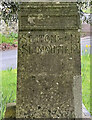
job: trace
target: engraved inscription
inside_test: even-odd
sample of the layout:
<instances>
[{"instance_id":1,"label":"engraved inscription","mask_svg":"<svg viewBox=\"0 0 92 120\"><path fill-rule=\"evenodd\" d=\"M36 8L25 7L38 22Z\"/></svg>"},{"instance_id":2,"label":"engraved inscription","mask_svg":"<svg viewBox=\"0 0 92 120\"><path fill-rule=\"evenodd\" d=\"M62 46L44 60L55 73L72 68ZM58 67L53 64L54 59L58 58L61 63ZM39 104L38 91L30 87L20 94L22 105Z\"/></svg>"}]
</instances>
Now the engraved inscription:
<instances>
[{"instance_id":1,"label":"engraved inscription","mask_svg":"<svg viewBox=\"0 0 92 120\"><path fill-rule=\"evenodd\" d=\"M51 35L47 34L35 35L34 36L29 32L27 35L27 37L22 36L21 39L25 39L26 43L25 41L22 45L22 50L23 50L30 54L69 54L75 51L76 53L76 49L79 49L80 43L76 42L78 43L75 44L72 42L74 38L72 37L74 36L70 35L68 36L68 40L66 36L61 36L54 34L49 34Z\"/></svg>"}]
</instances>

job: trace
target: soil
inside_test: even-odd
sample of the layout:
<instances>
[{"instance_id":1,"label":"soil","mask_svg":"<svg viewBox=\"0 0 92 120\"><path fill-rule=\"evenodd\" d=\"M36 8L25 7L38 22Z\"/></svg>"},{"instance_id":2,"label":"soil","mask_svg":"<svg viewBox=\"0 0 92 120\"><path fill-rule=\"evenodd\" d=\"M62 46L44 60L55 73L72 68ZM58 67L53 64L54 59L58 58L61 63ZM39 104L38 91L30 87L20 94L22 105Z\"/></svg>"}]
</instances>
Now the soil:
<instances>
[{"instance_id":1,"label":"soil","mask_svg":"<svg viewBox=\"0 0 92 120\"><path fill-rule=\"evenodd\" d=\"M10 50L17 49L17 45L16 44L12 44L12 45L7 43L4 43L0 44L0 51Z\"/></svg>"}]
</instances>

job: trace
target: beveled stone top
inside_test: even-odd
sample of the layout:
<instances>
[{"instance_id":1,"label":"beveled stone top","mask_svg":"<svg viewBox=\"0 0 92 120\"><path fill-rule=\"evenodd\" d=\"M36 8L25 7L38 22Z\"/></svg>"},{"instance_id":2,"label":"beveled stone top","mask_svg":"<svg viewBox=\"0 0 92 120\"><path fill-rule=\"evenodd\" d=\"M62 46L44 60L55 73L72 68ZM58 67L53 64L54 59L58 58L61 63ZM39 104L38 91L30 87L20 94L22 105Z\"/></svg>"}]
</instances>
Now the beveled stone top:
<instances>
[{"instance_id":1,"label":"beveled stone top","mask_svg":"<svg viewBox=\"0 0 92 120\"><path fill-rule=\"evenodd\" d=\"M62 3L57 2L57 5L56 2L38 2L38 3L33 2L29 3L31 2L27 3L22 3L20 6L19 19L20 19L19 23L20 31L23 30L35 30L37 29L42 30L46 29L44 30L52 30L50 29L54 30L67 29L78 29L79 27L79 16L77 7L76 3L64 3L60 2Z\"/></svg>"}]
</instances>

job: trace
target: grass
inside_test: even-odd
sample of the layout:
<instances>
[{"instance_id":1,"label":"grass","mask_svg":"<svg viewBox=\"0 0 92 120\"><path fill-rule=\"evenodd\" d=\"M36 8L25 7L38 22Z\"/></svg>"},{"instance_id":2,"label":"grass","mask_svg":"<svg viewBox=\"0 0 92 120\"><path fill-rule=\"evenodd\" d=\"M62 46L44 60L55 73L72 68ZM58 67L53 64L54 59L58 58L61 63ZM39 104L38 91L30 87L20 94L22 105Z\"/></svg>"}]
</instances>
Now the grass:
<instances>
[{"instance_id":1,"label":"grass","mask_svg":"<svg viewBox=\"0 0 92 120\"><path fill-rule=\"evenodd\" d=\"M17 71L15 68L14 70L10 69L11 70L2 71L2 84L3 90L2 88L3 94L3 105L5 106L6 103L11 102L16 102L16 87L17 75ZM81 58L81 67L82 83L82 99L84 104L89 112L90 112L90 64L91 66L90 61L90 55L86 54L87 55L83 55ZM91 56L92 58L92 55ZM91 113L92 115L92 112Z\"/></svg>"},{"instance_id":2,"label":"grass","mask_svg":"<svg viewBox=\"0 0 92 120\"><path fill-rule=\"evenodd\" d=\"M18 34L12 32L11 34L4 36L6 35L0 34L0 44L3 43L16 44L19 42L15 41L18 39Z\"/></svg>"},{"instance_id":3,"label":"grass","mask_svg":"<svg viewBox=\"0 0 92 120\"><path fill-rule=\"evenodd\" d=\"M90 66L91 62L90 64L90 58L92 55L91 56L87 54L87 55L82 56L81 59L81 68L82 82L82 99L85 106L90 113ZM91 113L92 115L92 112Z\"/></svg>"},{"instance_id":4,"label":"grass","mask_svg":"<svg viewBox=\"0 0 92 120\"><path fill-rule=\"evenodd\" d=\"M17 100L16 99L16 85L17 79L16 81L17 77L17 73L16 69L12 70L11 68L10 70L4 71L2 73L2 85L3 97L5 98L7 95L7 99L5 100L9 101L11 93L13 93L13 95L11 99L11 101Z\"/></svg>"},{"instance_id":5,"label":"grass","mask_svg":"<svg viewBox=\"0 0 92 120\"><path fill-rule=\"evenodd\" d=\"M16 102L16 88L17 76L17 72L15 68L15 70L9 69L5 71L2 71L2 93L3 91L2 96L2 112L1 116L3 116L4 115L5 107L7 103Z\"/></svg>"}]
</instances>

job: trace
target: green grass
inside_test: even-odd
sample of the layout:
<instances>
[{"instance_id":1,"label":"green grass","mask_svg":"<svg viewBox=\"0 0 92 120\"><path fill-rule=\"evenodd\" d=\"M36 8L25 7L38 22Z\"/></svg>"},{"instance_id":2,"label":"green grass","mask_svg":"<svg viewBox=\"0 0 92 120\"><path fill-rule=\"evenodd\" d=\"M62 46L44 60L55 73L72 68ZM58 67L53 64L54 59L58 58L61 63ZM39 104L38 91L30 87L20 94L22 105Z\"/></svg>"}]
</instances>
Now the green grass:
<instances>
[{"instance_id":1,"label":"green grass","mask_svg":"<svg viewBox=\"0 0 92 120\"><path fill-rule=\"evenodd\" d=\"M16 44L19 42L15 41L18 39L18 34L12 32L11 34L4 36L6 35L0 34L0 44L3 43Z\"/></svg>"},{"instance_id":2,"label":"green grass","mask_svg":"<svg viewBox=\"0 0 92 120\"><path fill-rule=\"evenodd\" d=\"M6 105L5 104L5 103L12 102L16 102L16 88L17 76L17 72L16 68L15 70L9 69L11 70L2 71L2 84L3 90L2 88L3 94L3 102L6 102L2 104ZM90 61L90 55L86 54L84 57L84 54L81 58L81 66L82 82L82 96L83 102L89 112L90 112L90 64L91 66ZM92 58L92 55L91 56ZM91 113L92 115L92 112Z\"/></svg>"},{"instance_id":3,"label":"green grass","mask_svg":"<svg viewBox=\"0 0 92 120\"><path fill-rule=\"evenodd\" d=\"M13 94L11 100L11 101L16 100L16 85L17 79L16 81L17 77L17 73L16 69L12 70L12 69L4 71L2 73L2 88L4 99L7 95L7 102L10 98L10 96L13 91Z\"/></svg>"},{"instance_id":4,"label":"green grass","mask_svg":"<svg viewBox=\"0 0 92 120\"><path fill-rule=\"evenodd\" d=\"M91 56L87 54L87 55L81 57L81 68L82 82L82 99L85 106L90 113L90 65L91 65L90 61L90 57L92 57L92 54Z\"/></svg>"},{"instance_id":5,"label":"green grass","mask_svg":"<svg viewBox=\"0 0 92 120\"><path fill-rule=\"evenodd\" d=\"M3 96L2 99L2 106L3 104L2 109L2 117L4 115L5 107L7 103L16 102L16 89L17 75L17 71L15 70L9 69L11 70L2 71L2 93L3 91L2 96Z\"/></svg>"}]
</instances>

